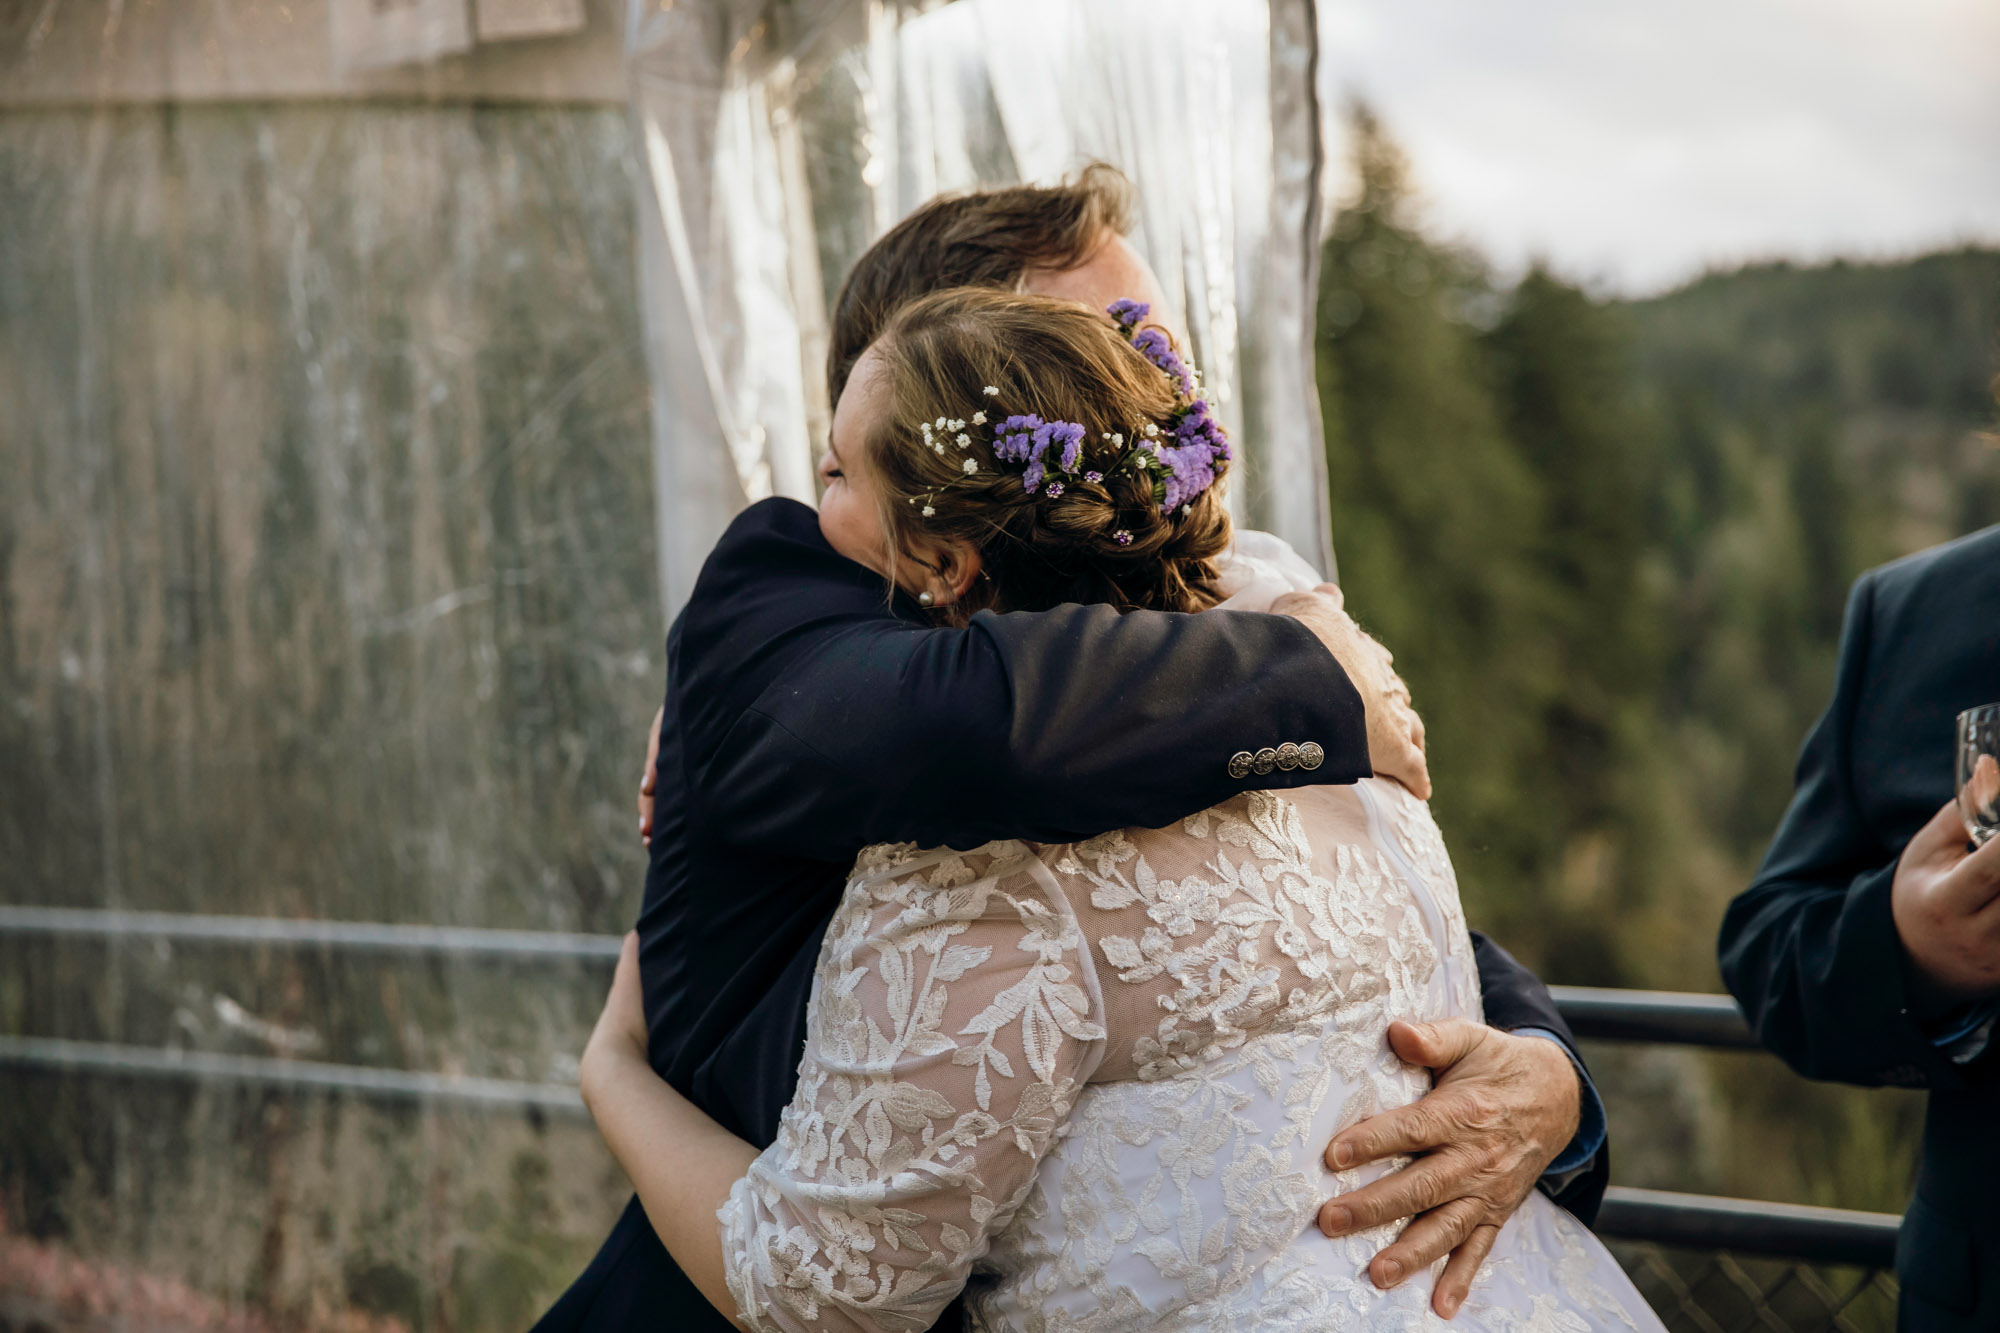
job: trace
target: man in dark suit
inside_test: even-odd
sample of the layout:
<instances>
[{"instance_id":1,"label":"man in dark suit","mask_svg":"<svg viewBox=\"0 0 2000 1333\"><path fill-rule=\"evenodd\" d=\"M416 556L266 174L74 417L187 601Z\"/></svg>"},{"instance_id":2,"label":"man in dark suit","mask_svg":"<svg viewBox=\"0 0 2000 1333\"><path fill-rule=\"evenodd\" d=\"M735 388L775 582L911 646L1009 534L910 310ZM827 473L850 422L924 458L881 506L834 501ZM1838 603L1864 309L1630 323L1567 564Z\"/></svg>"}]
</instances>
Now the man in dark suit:
<instances>
[{"instance_id":1,"label":"man in dark suit","mask_svg":"<svg viewBox=\"0 0 2000 1333\"><path fill-rule=\"evenodd\" d=\"M654 1067L720 1123L754 1143L769 1144L794 1085L818 943L857 849L879 840L967 846L1000 836L1061 842L1126 825L1159 826L1246 789L1353 781L1379 768L1427 791L1428 781L1396 695L1371 668L1367 642L1329 599L1302 594L1295 617L1217 612L1192 617L1064 605L1035 614L979 615L966 629L937 628L907 596L886 597L880 578L836 555L803 505L770 500L741 514L709 560L669 639L669 690L652 771L658 811L640 931L643 980ZM1510 1107L1508 1132L1482 1140L1466 1177L1508 1212L1553 1157L1560 1200L1588 1215L1603 1191L1602 1117L1544 987L1496 946L1478 941L1492 1039L1446 1073ZM999 192L921 212L876 245L842 293L831 358L835 394L875 327L929 275L1009 286L1039 263L1068 283L1117 224L1117 201L1088 180L1075 188ZM651 1323L670 1311L675 1328L726 1328L671 1262L634 1199L595 1262L538 1326L549 1331ZM1409 1241L1442 1255L1473 1230L1472 1209L1460 1207ZM1151 276L1126 272L1107 279L1126 290Z\"/></svg>"},{"instance_id":2,"label":"man in dark suit","mask_svg":"<svg viewBox=\"0 0 2000 1333\"><path fill-rule=\"evenodd\" d=\"M2000 989L2000 838L1972 854L1953 801L1955 716L1970 707L2000 700L2000 528L1993 528L1872 571L1857 581L1849 600L1833 701L1806 742L1798 768L1795 798L1752 886L1730 906L1720 936L1721 972L1763 1042L1807 1078L1930 1089L1921 1169L1899 1243L1900 1327L1922 1333L2000 1331L2000 1055L1994 1029Z\"/></svg>"}]
</instances>

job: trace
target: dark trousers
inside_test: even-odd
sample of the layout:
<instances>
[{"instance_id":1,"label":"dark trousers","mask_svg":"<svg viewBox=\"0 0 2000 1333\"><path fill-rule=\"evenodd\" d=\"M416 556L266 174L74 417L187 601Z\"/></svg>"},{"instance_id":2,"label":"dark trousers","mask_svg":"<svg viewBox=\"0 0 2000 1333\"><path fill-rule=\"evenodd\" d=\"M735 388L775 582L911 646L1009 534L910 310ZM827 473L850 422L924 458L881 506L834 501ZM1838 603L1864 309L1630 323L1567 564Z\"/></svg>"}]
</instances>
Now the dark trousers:
<instances>
[{"instance_id":1,"label":"dark trousers","mask_svg":"<svg viewBox=\"0 0 2000 1333\"><path fill-rule=\"evenodd\" d=\"M1991 1200L1970 1211L1944 1187L1928 1162L1907 1210L1898 1241L1897 1267L1900 1291L1898 1333L2000 1333L2000 1229L1992 1225Z\"/></svg>"}]
</instances>

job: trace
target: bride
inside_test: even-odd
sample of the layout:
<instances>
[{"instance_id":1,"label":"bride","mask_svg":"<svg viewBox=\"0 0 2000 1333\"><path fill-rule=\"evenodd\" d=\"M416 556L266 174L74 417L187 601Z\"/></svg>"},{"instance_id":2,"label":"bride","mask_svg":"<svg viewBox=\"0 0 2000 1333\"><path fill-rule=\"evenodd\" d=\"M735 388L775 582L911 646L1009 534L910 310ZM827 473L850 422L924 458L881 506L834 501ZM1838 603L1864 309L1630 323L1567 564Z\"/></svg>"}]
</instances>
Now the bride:
<instances>
[{"instance_id":1,"label":"bride","mask_svg":"<svg viewBox=\"0 0 2000 1333\"><path fill-rule=\"evenodd\" d=\"M1329 1172L1317 1149L1343 1127L1421 1097L1430 1077L1389 1050L1390 1022L1481 1017L1477 976L1449 857L1425 804L1390 779L1246 794L1162 829L1126 829L1067 846L1002 841L967 850L879 845L860 856L820 954L798 1089L773 1146L760 1155L673 1091L648 1065L633 937L581 1066L584 1098L672 1256L716 1307L749 1329L925 1330L962 1289L971 1326L998 1330L1416 1329L1442 1326L1419 1282L1380 1291L1365 1270L1389 1237L1377 1230L1330 1241L1314 1227L1320 1199L1357 1188L1396 1163ZM1226 589L1220 565L1231 530L1217 490L1232 454L1191 372L1140 304L1119 302L1106 320L1068 301L971 289L936 294L903 310L857 366L836 411L820 520L829 543L951 620L1075 599L1180 612L1254 605L1291 585L1243 575L1272 565L1238 559ZM1538 1192L1509 1219L1453 1327L1502 1330L1660 1329L1660 1324L1605 1249L1571 1216ZM1315 746L1283 746L1228 762L1315 768Z\"/></svg>"}]
</instances>

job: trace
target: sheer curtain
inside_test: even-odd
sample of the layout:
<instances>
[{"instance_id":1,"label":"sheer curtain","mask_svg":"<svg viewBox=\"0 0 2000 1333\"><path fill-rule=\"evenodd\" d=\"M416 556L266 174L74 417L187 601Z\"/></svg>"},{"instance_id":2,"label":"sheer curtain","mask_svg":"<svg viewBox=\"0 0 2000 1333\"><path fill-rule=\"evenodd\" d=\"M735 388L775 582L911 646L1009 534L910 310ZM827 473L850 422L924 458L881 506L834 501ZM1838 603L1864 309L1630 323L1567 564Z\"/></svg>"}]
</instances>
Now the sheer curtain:
<instances>
[{"instance_id":1,"label":"sheer curtain","mask_svg":"<svg viewBox=\"0 0 2000 1333\"><path fill-rule=\"evenodd\" d=\"M1135 240L1184 314L1205 379L1244 456L1231 496L1240 520L1274 531L1330 569L1322 446L1310 363L1321 168L1312 0L1227 5L1191 0L960 0L942 5L875 0L683 0L631 0L627 38L641 175L640 263L651 372L662 588L669 612L678 607L718 532L741 506L774 493L812 500L811 461L829 417L822 369L828 309L848 266L875 237L934 193L998 184L1057 180L1091 160L1110 161L1134 178L1141 198Z\"/></svg>"}]
</instances>

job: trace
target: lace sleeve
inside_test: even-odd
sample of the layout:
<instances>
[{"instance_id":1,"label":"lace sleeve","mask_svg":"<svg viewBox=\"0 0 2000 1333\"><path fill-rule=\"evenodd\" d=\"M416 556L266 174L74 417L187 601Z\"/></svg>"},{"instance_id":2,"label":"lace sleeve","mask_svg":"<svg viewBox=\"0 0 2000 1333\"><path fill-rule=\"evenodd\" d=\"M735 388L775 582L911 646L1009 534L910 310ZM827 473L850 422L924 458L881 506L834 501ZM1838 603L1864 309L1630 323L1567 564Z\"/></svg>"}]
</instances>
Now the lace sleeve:
<instances>
[{"instance_id":1,"label":"lace sleeve","mask_svg":"<svg viewBox=\"0 0 2000 1333\"><path fill-rule=\"evenodd\" d=\"M745 1322L758 1330L925 1330L962 1287L973 1265L1020 1205L1076 1094L1103 1056L1102 1001L1078 924L1055 880L1029 848L1009 842L970 853L888 851L866 854L828 931L819 965L799 1086L774 1143L753 1165L718 1212L729 1284Z\"/></svg>"}]
</instances>

